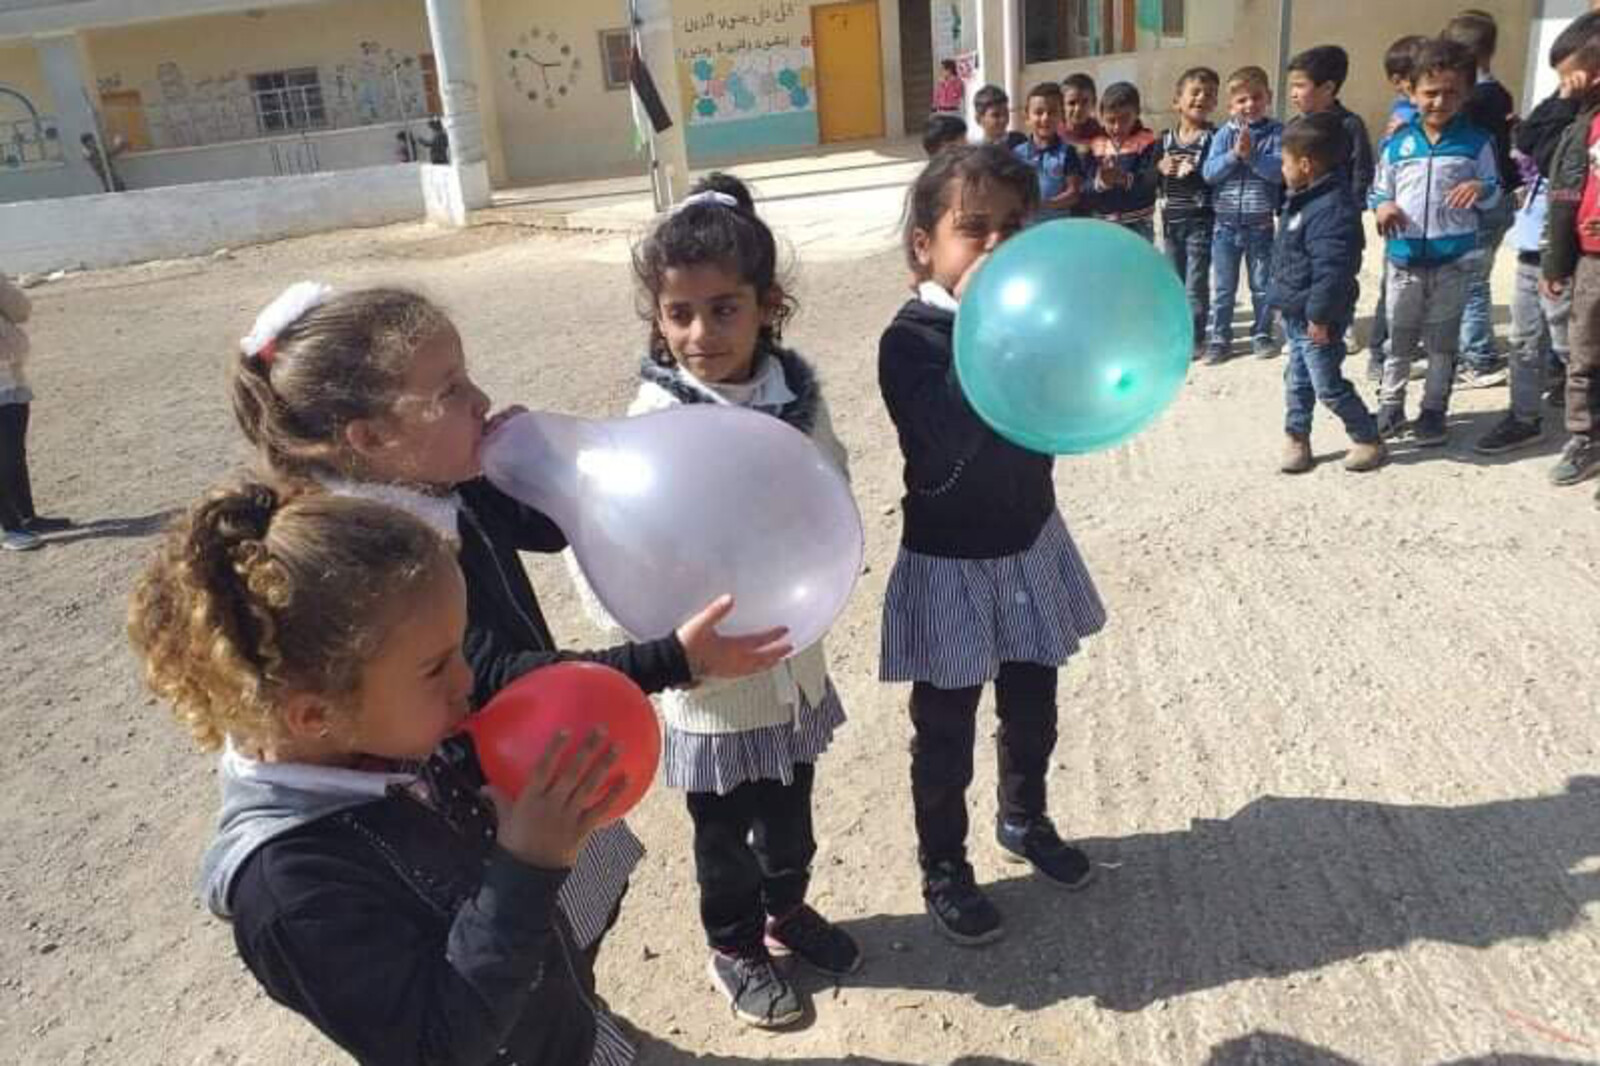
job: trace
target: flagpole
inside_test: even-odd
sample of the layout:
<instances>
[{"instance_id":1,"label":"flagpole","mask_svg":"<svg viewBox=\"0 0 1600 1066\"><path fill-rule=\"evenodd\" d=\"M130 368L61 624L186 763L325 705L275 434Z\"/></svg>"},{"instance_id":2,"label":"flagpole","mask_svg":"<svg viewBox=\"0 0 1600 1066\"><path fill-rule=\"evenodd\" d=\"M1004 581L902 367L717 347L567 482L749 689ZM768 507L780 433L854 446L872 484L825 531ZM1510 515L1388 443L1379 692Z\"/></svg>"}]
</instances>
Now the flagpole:
<instances>
[{"instance_id":1,"label":"flagpole","mask_svg":"<svg viewBox=\"0 0 1600 1066\"><path fill-rule=\"evenodd\" d=\"M641 120L639 95L630 76L629 97L636 133L643 136L648 162L648 173L651 186L654 209L659 213L671 205L665 202L660 176L653 124ZM634 56L643 57L643 49L640 31L640 20L637 13L636 0L627 0L627 11L630 36L630 64Z\"/></svg>"}]
</instances>

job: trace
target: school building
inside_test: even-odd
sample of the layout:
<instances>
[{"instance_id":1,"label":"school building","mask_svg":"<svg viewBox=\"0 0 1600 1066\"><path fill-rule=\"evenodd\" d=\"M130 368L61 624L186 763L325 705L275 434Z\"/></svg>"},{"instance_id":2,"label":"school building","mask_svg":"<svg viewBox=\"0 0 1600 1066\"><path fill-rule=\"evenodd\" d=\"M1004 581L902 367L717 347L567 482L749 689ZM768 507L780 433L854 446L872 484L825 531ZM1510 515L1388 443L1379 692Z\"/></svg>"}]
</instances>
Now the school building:
<instances>
[{"instance_id":1,"label":"school building","mask_svg":"<svg viewBox=\"0 0 1600 1066\"><path fill-rule=\"evenodd\" d=\"M630 21L675 126L652 145L663 159L694 167L809 151L844 142L898 139L921 129L941 59L955 59L971 91L990 80L1008 88L1016 105L1030 84L1083 69L1103 84L1128 79L1143 89L1149 120L1160 123L1178 72L1199 63L1224 71L1251 62L1277 72L1283 55L1317 43L1342 43L1353 57L1346 103L1377 125L1390 100L1380 61L1388 42L1403 33L1435 31L1464 4L1456 0L631 0L567 0L0 0L0 203L97 193L102 186L81 145L84 133L106 146L127 145L111 163L131 190L398 165L405 132L425 133L428 116L443 116L457 154L461 196L474 205L495 188L644 172L643 120L629 85ZM1539 56L1555 30L1587 5L1581 0L1474 0L1496 14L1502 30L1497 73L1519 99L1543 66Z\"/></svg>"}]
</instances>

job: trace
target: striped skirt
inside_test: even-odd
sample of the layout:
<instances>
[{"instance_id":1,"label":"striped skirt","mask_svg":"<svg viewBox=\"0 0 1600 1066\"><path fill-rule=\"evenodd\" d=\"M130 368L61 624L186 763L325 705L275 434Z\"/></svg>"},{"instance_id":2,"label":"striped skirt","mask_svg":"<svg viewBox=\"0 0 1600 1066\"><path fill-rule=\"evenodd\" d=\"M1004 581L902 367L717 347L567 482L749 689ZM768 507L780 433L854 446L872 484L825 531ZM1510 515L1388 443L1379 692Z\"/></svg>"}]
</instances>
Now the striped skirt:
<instances>
[{"instance_id":1,"label":"striped skirt","mask_svg":"<svg viewBox=\"0 0 1600 1066\"><path fill-rule=\"evenodd\" d=\"M802 692L794 721L739 732L722 734L689 733L667 725L663 745L663 773L666 785L689 792L707 792L724 795L748 781L775 780L787 785L793 782L793 766L798 763L813 763L828 748L837 728L846 720L842 703L830 679L817 706L813 708Z\"/></svg>"},{"instance_id":2,"label":"striped skirt","mask_svg":"<svg viewBox=\"0 0 1600 1066\"><path fill-rule=\"evenodd\" d=\"M635 1061L636 1050L623 1033L620 1026L604 1007L596 1007L596 1038L589 1066L628 1066Z\"/></svg>"},{"instance_id":3,"label":"striped skirt","mask_svg":"<svg viewBox=\"0 0 1600 1066\"><path fill-rule=\"evenodd\" d=\"M632 872L644 855L644 846L624 822L619 821L592 832L558 894L558 904L568 920L579 946L587 950L602 936L627 886Z\"/></svg>"},{"instance_id":4,"label":"striped skirt","mask_svg":"<svg viewBox=\"0 0 1600 1066\"><path fill-rule=\"evenodd\" d=\"M936 557L901 549L888 583L883 612L880 680L925 682L942 689L974 688L994 680L1003 661L1059 666L1078 650L1082 639L1101 630L1107 618L1100 597L1059 512L1048 520L1032 546L1022 553L991 559Z\"/></svg>"}]
</instances>

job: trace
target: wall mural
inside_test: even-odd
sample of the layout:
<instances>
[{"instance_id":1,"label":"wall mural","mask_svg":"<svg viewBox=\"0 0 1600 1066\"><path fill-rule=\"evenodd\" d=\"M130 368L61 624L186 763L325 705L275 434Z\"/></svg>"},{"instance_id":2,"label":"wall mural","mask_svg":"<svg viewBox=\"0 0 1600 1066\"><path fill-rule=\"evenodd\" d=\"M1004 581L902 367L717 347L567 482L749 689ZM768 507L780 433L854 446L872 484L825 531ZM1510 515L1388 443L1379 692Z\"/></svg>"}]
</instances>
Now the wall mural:
<instances>
[{"instance_id":1,"label":"wall mural","mask_svg":"<svg viewBox=\"0 0 1600 1066\"><path fill-rule=\"evenodd\" d=\"M154 80L140 83L118 71L98 79L102 94L135 87L141 94L152 148L193 147L261 137L249 74L230 70L192 80L178 62L163 62L156 67ZM427 114L424 77L419 58L369 40L358 42L353 56L318 69L327 128L346 128L419 118Z\"/></svg>"},{"instance_id":2,"label":"wall mural","mask_svg":"<svg viewBox=\"0 0 1600 1066\"><path fill-rule=\"evenodd\" d=\"M571 88L577 85L584 65L572 46L555 31L532 27L517 38L517 47L510 49L508 77L519 97L551 111L568 100Z\"/></svg>"},{"instance_id":3,"label":"wall mural","mask_svg":"<svg viewBox=\"0 0 1600 1066\"><path fill-rule=\"evenodd\" d=\"M809 27L809 8L788 0L729 14L707 13L682 19L677 31L680 85L688 102L688 125L695 126L815 111L815 71Z\"/></svg>"}]
</instances>

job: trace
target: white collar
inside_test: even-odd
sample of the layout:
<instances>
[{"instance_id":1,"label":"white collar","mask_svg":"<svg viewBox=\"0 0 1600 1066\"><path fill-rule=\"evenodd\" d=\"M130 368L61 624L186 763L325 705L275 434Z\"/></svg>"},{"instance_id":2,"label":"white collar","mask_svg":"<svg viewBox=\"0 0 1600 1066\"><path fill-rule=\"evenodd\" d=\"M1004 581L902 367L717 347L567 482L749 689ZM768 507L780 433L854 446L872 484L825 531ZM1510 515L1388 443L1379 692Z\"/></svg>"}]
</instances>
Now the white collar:
<instances>
[{"instance_id":1,"label":"white collar","mask_svg":"<svg viewBox=\"0 0 1600 1066\"><path fill-rule=\"evenodd\" d=\"M245 781L328 795L385 797L392 785L408 785L415 781L415 775L407 773L385 773L303 763L273 762L253 759L240 753L229 739L221 759L224 774Z\"/></svg>"},{"instance_id":2,"label":"white collar","mask_svg":"<svg viewBox=\"0 0 1600 1066\"><path fill-rule=\"evenodd\" d=\"M918 298L924 303L939 309L955 313L959 308L958 300L941 285L936 282L930 280L921 282L917 288Z\"/></svg>"},{"instance_id":3,"label":"white collar","mask_svg":"<svg viewBox=\"0 0 1600 1066\"><path fill-rule=\"evenodd\" d=\"M430 494L400 484L352 481L334 478L319 479L325 489L335 495L369 500L395 507L419 519L452 541L459 542L459 512L461 501L458 493L453 492L445 496Z\"/></svg>"},{"instance_id":4,"label":"white collar","mask_svg":"<svg viewBox=\"0 0 1600 1066\"><path fill-rule=\"evenodd\" d=\"M795 401L796 397L788 385L780 362L776 357L764 355L751 379L747 382L707 384L679 366L672 371L681 383L719 404L745 407L777 409Z\"/></svg>"}]
</instances>

